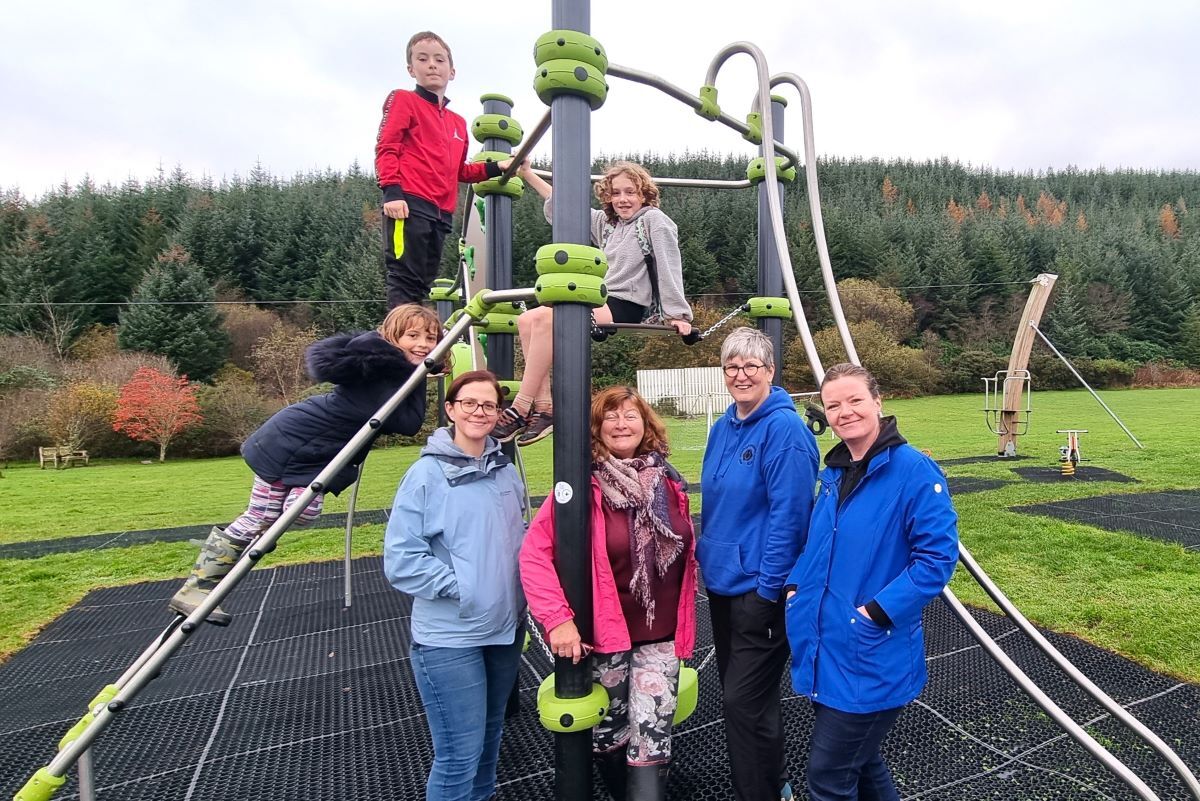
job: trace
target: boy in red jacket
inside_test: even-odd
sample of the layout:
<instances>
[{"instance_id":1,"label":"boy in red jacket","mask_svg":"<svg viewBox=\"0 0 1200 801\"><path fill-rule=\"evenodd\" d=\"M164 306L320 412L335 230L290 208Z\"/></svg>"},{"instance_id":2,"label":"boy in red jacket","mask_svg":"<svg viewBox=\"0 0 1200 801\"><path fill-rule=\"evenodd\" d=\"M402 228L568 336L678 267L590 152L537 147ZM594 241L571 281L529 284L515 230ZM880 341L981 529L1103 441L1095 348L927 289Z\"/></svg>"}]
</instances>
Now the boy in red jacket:
<instances>
[{"instance_id":1,"label":"boy in red jacket","mask_svg":"<svg viewBox=\"0 0 1200 801\"><path fill-rule=\"evenodd\" d=\"M509 166L511 159L496 163L466 163L468 144L465 118L447 109L446 86L455 76L451 51L440 35L424 30L411 37L406 52L408 72L418 83L413 91L394 89L385 100L376 146L376 174L383 193L383 229L388 307L425 301L437 273L446 234L450 231L456 205L458 182L480 182L499 175Z\"/></svg>"}]
</instances>

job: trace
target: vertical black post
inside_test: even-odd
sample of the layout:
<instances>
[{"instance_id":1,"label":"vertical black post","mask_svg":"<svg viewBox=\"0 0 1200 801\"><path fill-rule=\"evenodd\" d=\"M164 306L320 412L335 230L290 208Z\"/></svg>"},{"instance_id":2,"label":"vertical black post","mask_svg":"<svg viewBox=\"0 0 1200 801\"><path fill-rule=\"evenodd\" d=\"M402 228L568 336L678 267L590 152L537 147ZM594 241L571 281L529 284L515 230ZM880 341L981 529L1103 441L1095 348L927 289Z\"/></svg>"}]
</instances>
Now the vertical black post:
<instances>
[{"instance_id":1,"label":"vertical black post","mask_svg":"<svg viewBox=\"0 0 1200 801\"><path fill-rule=\"evenodd\" d=\"M775 235L770 220L766 180L758 187L758 271L759 291L763 297L779 297L783 295L783 282L780 263L775 243ZM782 335L784 319L772 317L766 317L758 319L758 328L772 340L776 368L773 383L781 386L783 357ZM776 141L783 141L785 98L770 96L773 128L772 135ZM784 181L778 181L781 205L784 197Z\"/></svg>"},{"instance_id":2,"label":"vertical black post","mask_svg":"<svg viewBox=\"0 0 1200 801\"><path fill-rule=\"evenodd\" d=\"M591 588L590 529L591 504L589 419L591 363L590 306L576 303L560 303L555 306L553 321L554 358L552 391L555 425L553 437L554 485L550 501L555 503L558 574L583 642L594 643ZM561 94L552 99L554 189L553 194L553 242L590 245L590 108L587 98ZM585 801L591 797L591 730L556 734L556 798L560 801ZM585 657L579 664L555 657L556 692L559 697L574 698L586 696L591 688L591 657ZM552 28L590 33L590 0L552 0Z\"/></svg>"},{"instance_id":3,"label":"vertical black post","mask_svg":"<svg viewBox=\"0 0 1200 801\"><path fill-rule=\"evenodd\" d=\"M488 273L483 284L492 290L513 289L512 252L512 197L497 193L485 197L486 242L488 257ZM487 367L501 379L513 379L514 346L513 335L490 333L487 342ZM484 113L511 116L512 108L511 100L500 95L489 94L482 97ZM485 150L507 153L512 153L512 146L508 141L497 138L488 138L482 143Z\"/></svg>"}]
</instances>

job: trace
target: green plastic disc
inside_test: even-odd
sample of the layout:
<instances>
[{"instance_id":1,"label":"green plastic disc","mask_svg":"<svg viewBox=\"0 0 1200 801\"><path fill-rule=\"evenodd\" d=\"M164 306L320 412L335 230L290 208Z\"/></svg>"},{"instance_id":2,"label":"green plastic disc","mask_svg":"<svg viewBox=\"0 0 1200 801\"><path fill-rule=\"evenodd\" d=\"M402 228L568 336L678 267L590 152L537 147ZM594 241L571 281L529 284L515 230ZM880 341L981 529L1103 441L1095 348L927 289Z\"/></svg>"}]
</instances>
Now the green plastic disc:
<instances>
[{"instance_id":1,"label":"green plastic disc","mask_svg":"<svg viewBox=\"0 0 1200 801\"><path fill-rule=\"evenodd\" d=\"M534 78L534 89L543 103L550 105L554 97L563 94L568 94L584 97L593 111L602 106L606 98L608 88L602 72L590 64L576 60L562 59L554 59L541 64Z\"/></svg>"},{"instance_id":2,"label":"green plastic disc","mask_svg":"<svg viewBox=\"0 0 1200 801\"><path fill-rule=\"evenodd\" d=\"M540 36L535 42L534 53L535 64L541 66L552 60L569 60L582 62L592 66L602 74L607 71L608 60L604 47L594 38L575 30L552 30Z\"/></svg>"},{"instance_id":3,"label":"green plastic disc","mask_svg":"<svg viewBox=\"0 0 1200 801\"><path fill-rule=\"evenodd\" d=\"M753 183L758 183L764 180L766 176L764 159L758 156L748 164L746 172L747 178ZM775 156L777 168L776 173L779 180L790 183L795 180L797 173L795 165L783 171L782 166L788 159L783 156Z\"/></svg>"},{"instance_id":4,"label":"green plastic disc","mask_svg":"<svg viewBox=\"0 0 1200 801\"><path fill-rule=\"evenodd\" d=\"M607 713L609 705L609 695L600 683L593 683L591 692L582 698L562 699L555 696L554 674L550 673L542 682L537 692L537 703L540 721L544 727L551 731L562 733L585 731L593 727L601 721Z\"/></svg>"},{"instance_id":5,"label":"green plastic disc","mask_svg":"<svg viewBox=\"0 0 1200 801\"><path fill-rule=\"evenodd\" d=\"M605 305L607 297L607 289L602 277L583 274L557 273L539 276L534 288L539 303L546 305L565 302L581 303L597 307Z\"/></svg>"},{"instance_id":6,"label":"green plastic disc","mask_svg":"<svg viewBox=\"0 0 1200 801\"><path fill-rule=\"evenodd\" d=\"M603 251L595 247L571 243L552 243L538 248L535 257L535 267L538 275L561 273L579 273L603 278L607 271L607 260Z\"/></svg>"},{"instance_id":7,"label":"green plastic disc","mask_svg":"<svg viewBox=\"0 0 1200 801\"><path fill-rule=\"evenodd\" d=\"M517 121L509 116L498 114L482 114L474 119L472 125L472 135L480 144L489 138L497 138L505 141L515 146L519 144L523 137L523 129Z\"/></svg>"}]
</instances>

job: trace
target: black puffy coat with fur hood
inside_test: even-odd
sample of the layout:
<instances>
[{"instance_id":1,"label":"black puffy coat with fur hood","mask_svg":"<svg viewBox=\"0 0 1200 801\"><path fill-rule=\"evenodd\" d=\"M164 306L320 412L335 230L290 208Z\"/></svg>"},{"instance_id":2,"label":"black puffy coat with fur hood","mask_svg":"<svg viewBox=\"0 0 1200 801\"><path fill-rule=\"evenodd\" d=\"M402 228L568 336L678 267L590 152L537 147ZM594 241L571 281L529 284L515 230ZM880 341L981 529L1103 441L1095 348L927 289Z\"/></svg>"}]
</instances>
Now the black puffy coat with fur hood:
<instances>
[{"instance_id":1,"label":"black puffy coat with fur hood","mask_svg":"<svg viewBox=\"0 0 1200 801\"><path fill-rule=\"evenodd\" d=\"M361 333L341 333L312 344L305 355L308 372L315 381L334 383L333 391L295 403L276 413L246 440L241 449L244 459L257 476L268 482L282 481L288 487L309 485L349 440L399 388L415 369L402 352L373 331ZM381 433L415 435L421 429L426 413L425 387L418 387L383 423ZM365 447L327 484L326 491L336 495L353 483L367 451Z\"/></svg>"}]
</instances>

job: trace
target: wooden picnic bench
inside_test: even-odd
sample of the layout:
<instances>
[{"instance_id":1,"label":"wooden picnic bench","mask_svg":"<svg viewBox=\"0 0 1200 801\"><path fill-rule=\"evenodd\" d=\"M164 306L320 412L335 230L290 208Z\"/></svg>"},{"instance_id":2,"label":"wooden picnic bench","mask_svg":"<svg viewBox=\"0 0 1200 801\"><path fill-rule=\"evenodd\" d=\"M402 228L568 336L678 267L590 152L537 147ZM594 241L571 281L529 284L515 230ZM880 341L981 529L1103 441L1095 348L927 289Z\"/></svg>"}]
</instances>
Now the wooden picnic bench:
<instances>
[{"instance_id":1,"label":"wooden picnic bench","mask_svg":"<svg viewBox=\"0 0 1200 801\"><path fill-rule=\"evenodd\" d=\"M53 446L49 447L38 447L39 468L44 469L47 463L51 463L55 469L66 466L70 466L77 462L81 462L86 466L89 461L88 451L84 450L75 450L62 446Z\"/></svg>"}]
</instances>

